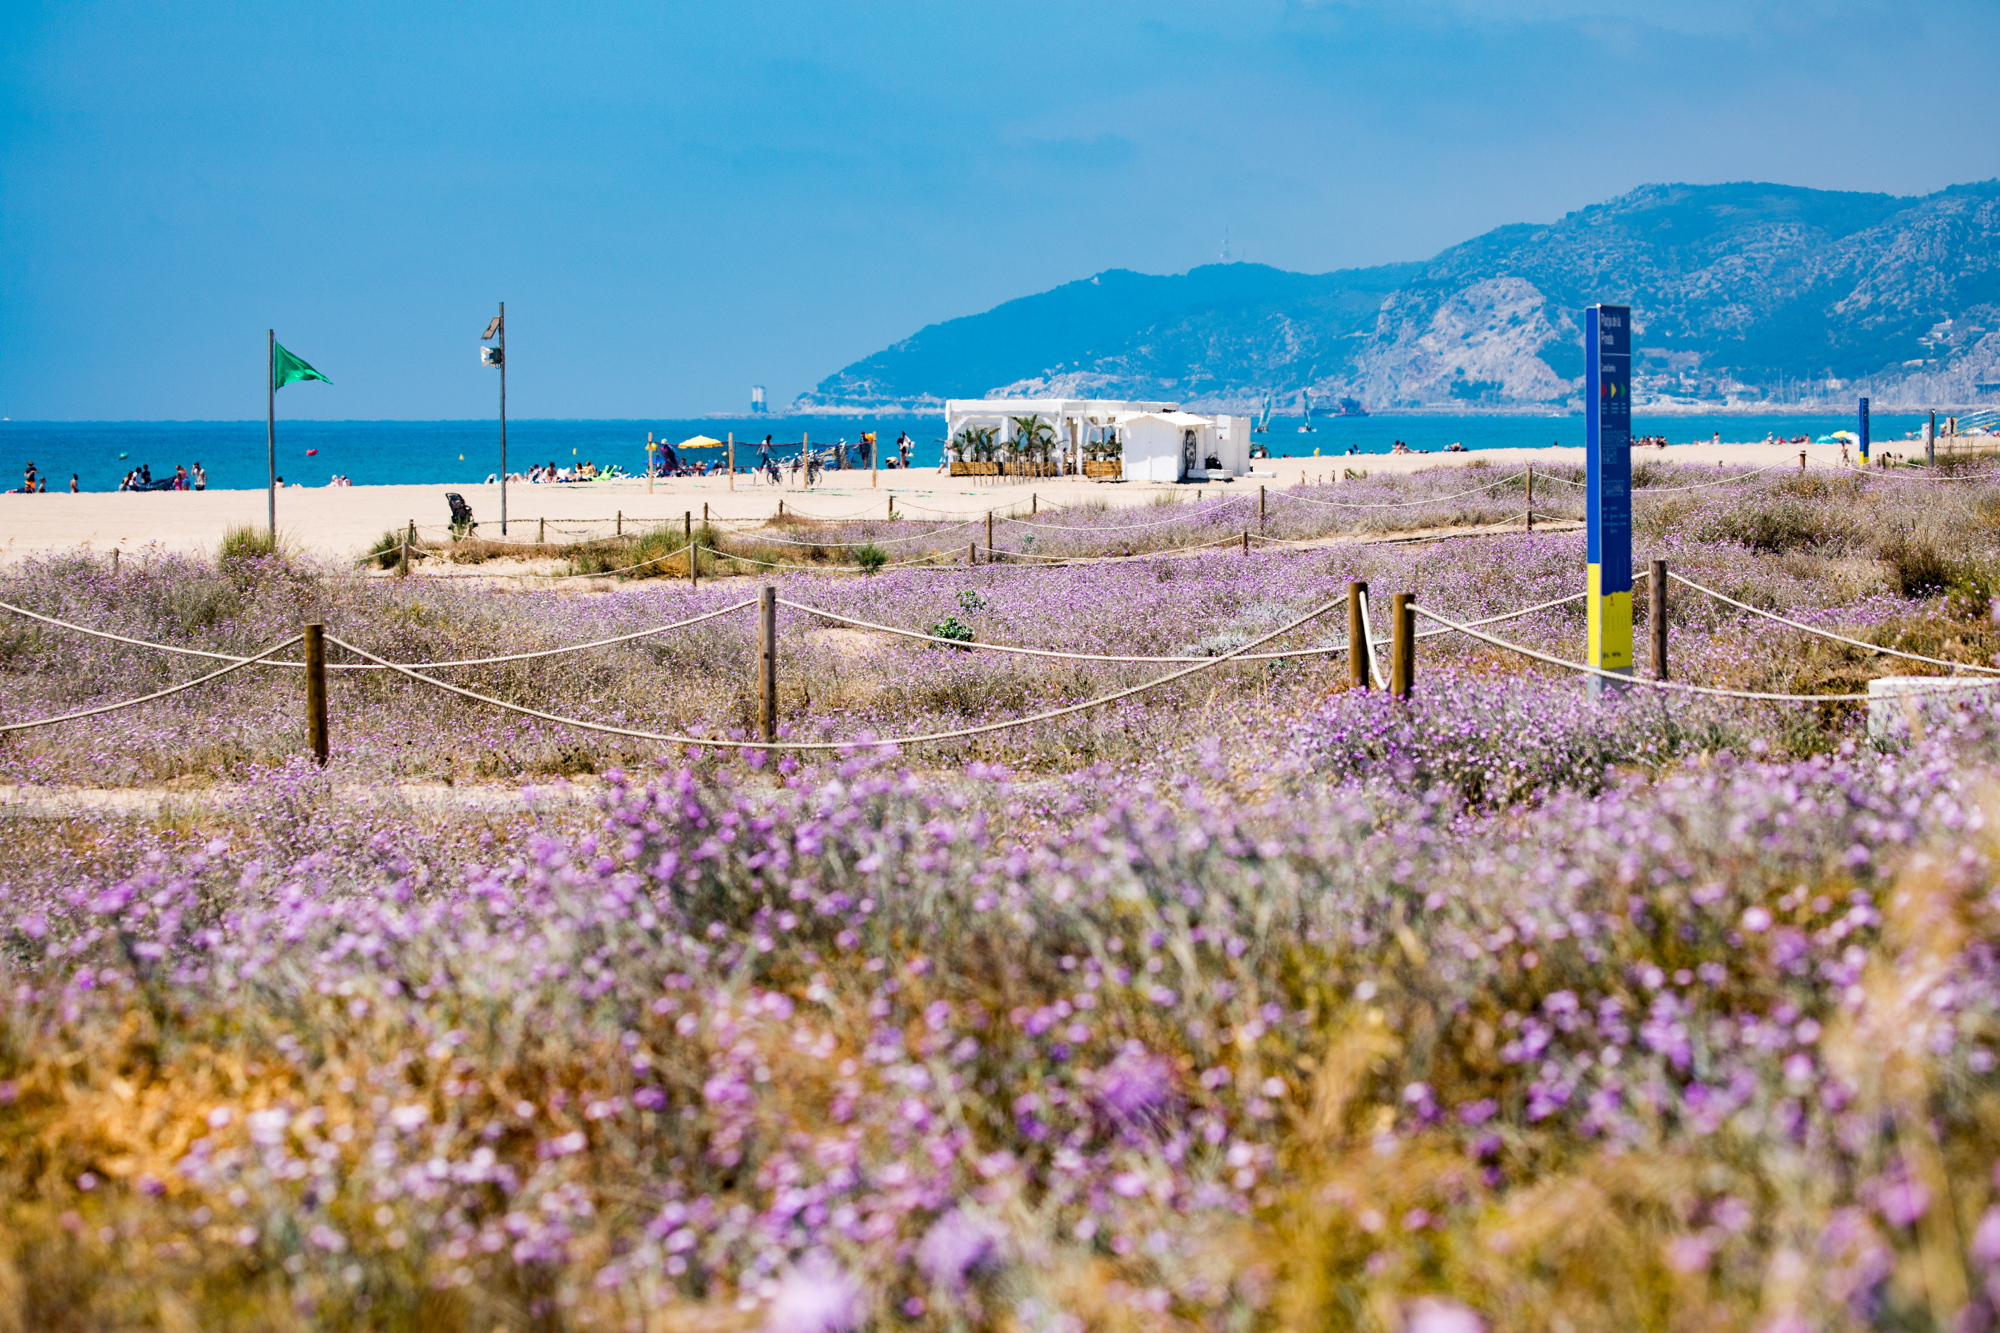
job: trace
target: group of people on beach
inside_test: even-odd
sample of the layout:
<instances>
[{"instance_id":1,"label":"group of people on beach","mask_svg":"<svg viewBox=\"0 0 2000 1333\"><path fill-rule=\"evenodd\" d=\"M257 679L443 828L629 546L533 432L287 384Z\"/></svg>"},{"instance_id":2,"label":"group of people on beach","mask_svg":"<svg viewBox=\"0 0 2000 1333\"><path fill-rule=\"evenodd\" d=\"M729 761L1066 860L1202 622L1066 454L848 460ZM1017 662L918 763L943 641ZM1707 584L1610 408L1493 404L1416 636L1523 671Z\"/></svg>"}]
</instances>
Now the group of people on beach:
<instances>
[{"instance_id":1,"label":"group of people on beach","mask_svg":"<svg viewBox=\"0 0 2000 1333\"><path fill-rule=\"evenodd\" d=\"M147 464L143 464L127 473L117 487L117 491L205 491L207 474L198 460L191 469L185 465L178 465L173 476L154 479ZM73 475L71 490L78 489Z\"/></svg>"},{"instance_id":2,"label":"group of people on beach","mask_svg":"<svg viewBox=\"0 0 2000 1333\"><path fill-rule=\"evenodd\" d=\"M618 469L600 469L590 460L585 460L580 464L566 468L559 467L552 461L545 465L533 465L524 473L510 473L509 480L531 484L552 484L582 482L623 475ZM489 474L486 482L491 483L497 479Z\"/></svg>"},{"instance_id":3,"label":"group of people on beach","mask_svg":"<svg viewBox=\"0 0 2000 1333\"><path fill-rule=\"evenodd\" d=\"M787 459L774 457L774 437L768 434L758 447L758 461L753 472L771 486L786 485L785 469L789 469L789 484L796 486L803 475L807 488L819 484L822 472L846 470L850 465L850 447L845 437L821 449L812 449L803 444ZM914 442L905 431L880 461L880 466L887 470L908 470L912 465ZM863 432L853 453L852 466L863 469L875 466L877 443L876 432Z\"/></svg>"},{"instance_id":4,"label":"group of people on beach","mask_svg":"<svg viewBox=\"0 0 2000 1333\"><path fill-rule=\"evenodd\" d=\"M33 461L29 461L26 466L23 486L15 489L14 493L46 493L48 489L46 476L41 474ZM68 488L72 494L80 490L77 476L73 473Z\"/></svg>"}]
</instances>

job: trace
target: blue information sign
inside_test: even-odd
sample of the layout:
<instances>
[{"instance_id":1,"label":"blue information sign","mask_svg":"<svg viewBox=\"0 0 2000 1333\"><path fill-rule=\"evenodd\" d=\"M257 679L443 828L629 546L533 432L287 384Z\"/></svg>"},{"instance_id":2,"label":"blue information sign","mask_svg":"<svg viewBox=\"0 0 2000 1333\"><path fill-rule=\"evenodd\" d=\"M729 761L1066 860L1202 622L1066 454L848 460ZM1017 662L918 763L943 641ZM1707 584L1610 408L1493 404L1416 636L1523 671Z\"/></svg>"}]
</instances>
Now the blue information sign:
<instances>
[{"instance_id":1,"label":"blue information sign","mask_svg":"<svg viewBox=\"0 0 2000 1333\"><path fill-rule=\"evenodd\" d=\"M1594 397L1586 411L1587 476L1588 662L1604 670L1629 675L1632 669L1631 418L1631 323L1629 306L1595 305L1585 311L1585 391ZM1602 686L1602 677L1592 677L1593 688Z\"/></svg>"},{"instance_id":2,"label":"blue information sign","mask_svg":"<svg viewBox=\"0 0 2000 1333\"><path fill-rule=\"evenodd\" d=\"M1858 453L1860 466L1867 467L1870 462L1871 441L1870 428L1870 398L1860 397L1858 403Z\"/></svg>"}]
</instances>

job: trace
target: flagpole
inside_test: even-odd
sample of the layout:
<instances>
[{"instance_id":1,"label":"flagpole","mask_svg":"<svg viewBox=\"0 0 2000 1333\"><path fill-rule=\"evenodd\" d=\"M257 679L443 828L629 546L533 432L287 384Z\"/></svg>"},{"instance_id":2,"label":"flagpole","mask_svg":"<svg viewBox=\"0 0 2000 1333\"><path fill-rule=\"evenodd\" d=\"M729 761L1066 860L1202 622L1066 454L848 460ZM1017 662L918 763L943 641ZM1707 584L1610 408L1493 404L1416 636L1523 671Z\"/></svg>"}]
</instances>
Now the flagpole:
<instances>
[{"instance_id":1,"label":"flagpole","mask_svg":"<svg viewBox=\"0 0 2000 1333\"><path fill-rule=\"evenodd\" d=\"M275 511L275 332L267 329L267 447L268 485L267 494L269 535L274 547L276 542Z\"/></svg>"},{"instance_id":2,"label":"flagpole","mask_svg":"<svg viewBox=\"0 0 2000 1333\"><path fill-rule=\"evenodd\" d=\"M503 537L507 534L507 466L506 443L506 375L504 301L499 303L498 347L500 352L500 474L501 496L501 529Z\"/></svg>"}]
</instances>

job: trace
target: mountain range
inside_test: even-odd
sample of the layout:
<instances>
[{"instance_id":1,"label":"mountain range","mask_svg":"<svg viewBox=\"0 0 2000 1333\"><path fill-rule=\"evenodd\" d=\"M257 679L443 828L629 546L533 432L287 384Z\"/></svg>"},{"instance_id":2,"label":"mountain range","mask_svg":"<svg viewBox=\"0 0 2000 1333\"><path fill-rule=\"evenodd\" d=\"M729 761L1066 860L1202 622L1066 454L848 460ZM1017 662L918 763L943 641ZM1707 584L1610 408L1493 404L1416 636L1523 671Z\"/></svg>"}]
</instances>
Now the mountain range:
<instances>
[{"instance_id":1,"label":"mountain range","mask_svg":"<svg viewBox=\"0 0 2000 1333\"><path fill-rule=\"evenodd\" d=\"M944 399L1001 396L1175 400L1195 409L1244 411L1352 396L1372 408L1564 408L1580 403L1580 310L1597 301L1634 307L1634 404L1695 409L1846 402L1869 391L1885 405L2000 403L2000 179L1911 198L1766 184L1648 185L1549 223L1504 225L1427 260L1307 275L1249 263L1212 264L1165 277L1115 269L932 326L826 377L794 410L934 410Z\"/></svg>"}]
</instances>

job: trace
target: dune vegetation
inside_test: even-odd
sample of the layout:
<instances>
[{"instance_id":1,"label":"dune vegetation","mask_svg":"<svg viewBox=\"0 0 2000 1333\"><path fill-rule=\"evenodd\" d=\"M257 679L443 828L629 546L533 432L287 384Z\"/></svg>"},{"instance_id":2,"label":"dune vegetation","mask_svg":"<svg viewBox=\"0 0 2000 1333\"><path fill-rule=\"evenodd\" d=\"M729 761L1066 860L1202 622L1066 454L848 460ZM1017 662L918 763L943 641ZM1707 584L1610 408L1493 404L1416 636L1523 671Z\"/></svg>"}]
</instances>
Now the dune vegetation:
<instances>
[{"instance_id":1,"label":"dune vegetation","mask_svg":"<svg viewBox=\"0 0 2000 1333\"><path fill-rule=\"evenodd\" d=\"M331 762L307 759L299 670L259 665L142 705L1 735L0 1329L297 1329L1140 1330L1985 1330L2000 1309L1999 689L1963 688L1876 712L1849 698L1885 674L2000 678L2000 474L1748 474L1650 466L1639 475L1639 557L1828 639L1675 584L1668 618L1674 680L1798 698L1754 701L1632 686L1593 700L1572 673L1457 634L1424 638L1410 700L1349 686L1345 588L1368 580L1380 624L1395 591L1460 622L1540 606L1487 631L1562 659L1582 656L1580 532L1384 539L1502 523L1520 501L1473 468L1320 487L1271 508L1261 543L1191 547L1257 525L1254 493L1174 513L1070 512L1009 534L1005 560L900 568L902 521L816 528L841 561L556 585L327 567L237 541L217 558L49 556L0 572L0 603L123 639L0 615L0 725L99 707L193 680L321 622L344 643L554 717L710 741L674 745L510 712L330 653ZM756 590L778 587L781 735L842 748L756 751ZM981 734L886 747L862 742L999 723L1153 682L1199 668L1095 709ZM1319 609L1245 661L1225 658ZM801 608L935 637L903 639Z\"/></svg>"}]
</instances>

